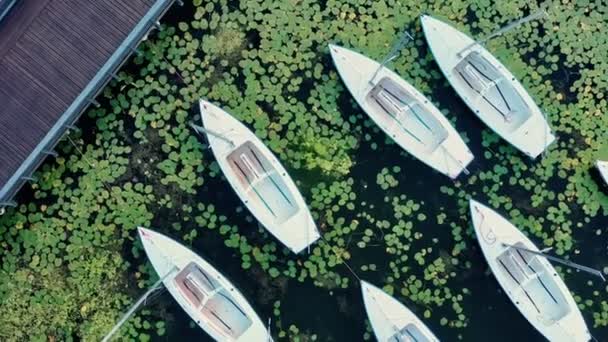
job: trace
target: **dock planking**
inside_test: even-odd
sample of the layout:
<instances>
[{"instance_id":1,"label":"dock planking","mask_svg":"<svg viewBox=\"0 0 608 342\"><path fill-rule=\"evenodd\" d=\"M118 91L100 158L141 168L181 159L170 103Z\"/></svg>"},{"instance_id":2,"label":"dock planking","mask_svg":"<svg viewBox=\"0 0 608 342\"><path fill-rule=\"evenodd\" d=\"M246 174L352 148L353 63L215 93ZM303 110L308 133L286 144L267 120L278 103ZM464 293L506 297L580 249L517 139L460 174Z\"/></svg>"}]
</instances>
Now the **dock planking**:
<instances>
[{"instance_id":1,"label":"dock planking","mask_svg":"<svg viewBox=\"0 0 608 342\"><path fill-rule=\"evenodd\" d=\"M25 173L19 176L29 176L45 156L38 151L43 141L48 141L50 134L62 135L63 131L56 128L57 123L77 102L81 107L80 112L86 107L86 103L81 105L77 100L94 79L99 79L99 72L111 59L116 52L136 31L140 40L157 18L146 16L154 10L161 16L174 0L98 0L92 1L70 0L20 0L9 14L0 24L0 203L9 200L21 184L14 181L18 171ZM146 17L148 21L144 33L140 24ZM60 137L55 137L50 141L56 141Z\"/></svg>"}]
</instances>

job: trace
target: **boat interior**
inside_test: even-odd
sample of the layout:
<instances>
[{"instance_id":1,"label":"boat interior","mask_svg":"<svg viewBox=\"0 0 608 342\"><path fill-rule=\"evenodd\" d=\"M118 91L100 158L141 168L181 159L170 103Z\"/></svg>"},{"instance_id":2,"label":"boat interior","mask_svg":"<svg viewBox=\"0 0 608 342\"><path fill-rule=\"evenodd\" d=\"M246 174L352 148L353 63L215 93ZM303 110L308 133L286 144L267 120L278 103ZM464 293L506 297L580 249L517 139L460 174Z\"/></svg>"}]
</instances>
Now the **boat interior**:
<instances>
[{"instance_id":1,"label":"boat interior","mask_svg":"<svg viewBox=\"0 0 608 342\"><path fill-rule=\"evenodd\" d=\"M516 295L520 302L526 302L534 307L536 311L542 318L544 322L556 322L569 313L569 308L563 294L557 284L553 275L541 262L538 256L525 251L511 247L507 247L498 257L497 260L500 269L510 283L509 286ZM514 245L520 247L525 247L521 242Z\"/></svg>"},{"instance_id":2,"label":"boat interior","mask_svg":"<svg viewBox=\"0 0 608 342\"><path fill-rule=\"evenodd\" d=\"M388 127L393 131L389 135L395 134L400 136L404 133L418 142L427 153L433 152L448 136L448 132L442 125L426 107L420 104L410 92L388 77L383 77L369 92L365 100L375 113L374 117L382 121L382 127Z\"/></svg>"},{"instance_id":3,"label":"boat interior","mask_svg":"<svg viewBox=\"0 0 608 342\"><path fill-rule=\"evenodd\" d=\"M189 303L200 315L200 319L206 322L217 331L226 336L235 339L242 335L252 324L251 320L226 289L225 289L206 272L195 263L191 262L181 271L174 277L174 282L179 292L186 298Z\"/></svg>"},{"instance_id":4,"label":"boat interior","mask_svg":"<svg viewBox=\"0 0 608 342\"><path fill-rule=\"evenodd\" d=\"M248 141L238 147L227 156L227 160L229 164L242 186L246 191L251 201L256 201L264 207L279 225L297 213L299 208L292 193L284 183L282 178L272 164L259 150L252 142Z\"/></svg>"},{"instance_id":5,"label":"boat interior","mask_svg":"<svg viewBox=\"0 0 608 342\"><path fill-rule=\"evenodd\" d=\"M388 341L391 342L429 342L432 340L423 334L423 332L415 325L410 323L394 334Z\"/></svg>"},{"instance_id":6,"label":"boat interior","mask_svg":"<svg viewBox=\"0 0 608 342\"><path fill-rule=\"evenodd\" d=\"M476 99L479 111L484 113L488 112L496 115L495 119L489 118L508 132L512 132L522 125L531 115L530 110L523 98L514 87L509 79L505 79L504 75L481 54L476 51L472 51L459 62L453 70L456 80L462 84L462 88L470 92L469 97Z\"/></svg>"}]
</instances>

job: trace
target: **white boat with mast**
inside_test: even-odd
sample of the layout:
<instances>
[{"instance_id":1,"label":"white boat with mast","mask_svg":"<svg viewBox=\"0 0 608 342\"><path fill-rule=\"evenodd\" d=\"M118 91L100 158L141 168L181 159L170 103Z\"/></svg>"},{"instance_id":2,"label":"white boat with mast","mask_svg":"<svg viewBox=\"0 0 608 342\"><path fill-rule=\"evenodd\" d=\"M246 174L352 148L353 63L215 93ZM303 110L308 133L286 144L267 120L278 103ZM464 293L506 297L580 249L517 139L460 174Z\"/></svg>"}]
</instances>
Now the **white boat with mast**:
<instances>
[{"instance_id":1,"label":"white boat with mast","mask_svg":"<svg viewBox=\"0 0 608 342\"><path fill-rule=\"evenodd\" d=\"M590 340L591 336L580 311L572 295L548 259L597 275L603 279L602 272L545 254L546 249L541 251L523 233L507 220L493 210L474 200L470 200L470 210L476 235L486 260L498 282L513 303L527 320L541 333L549 340L555 342L585 342Z\"/></svg>"},{"instance_id":2,"label":"white boat with mast","mask_svg":"<svg viewBox=\"0 0 608 342\"><path fill-rule=\"evenodd\" d=\"M272 341L268 329L242 294L221 273L202 258L184 246L162 234L140 227L138 231L144 248L151 263L158 275L162 278L165 287L184 310L201 328L217 341L247 342L252 341Z\"/></svg>"},{"instance_id":3,"label":"white boat with mast","mask_svg":"<svg viewBox=\"0 0 608 342\"><path fill-rule=\"evenodd\" d=\"M193 128L202 134L206 134L211 148L221 170L232 187L244 204L262 225L284 245L295 253L299 253L320 238L320 234L309 210L302 196L291 178L274 155L253 132L229 114L220 108L202 99L200 105L203 127L194 125Z\"/></svg>"},{"instance_id":4,"label":"white boat with mast","mask_svg":"<svg viewBox=\"0 0 608 342\"><path fill-rule=\"evenodd\" d=\"M335 65L345 85L365 113L394 141L402 148L424 163L454 180L461 172L468 173L466 167L473 159L473 155L458 133L440 111L419 91L393 71L385 67L386 63L395 58L401 47L411 36L406 32L381 64L363 55L346 48L331 44L329 48Z\"/></svg>"},{"instance_id":5,"label":"white boat with mast","mask_svg":"<svg viewBox=\"0 0 608 342\"><path fill-rule=\"evenodd\" d=\"M367 314L376 338L380 342L437 342L439 341L427 326L412 312L406 307L394 298L375 286L365 281L361 281L362 293Z\"/></svg>"},{"instance_id":6,"label":"white boat with mast","mask_svg":"<svg viewBox=\"0 0 608 342\"><path fill-rule=\"evenodd\" d=\"M455 90L472 111L491 129L508 142L531 158L536 158L555 140L545 116L522 85L504 65L481 45L488 40L524 23L546 15L542 7L540 10L507 26L493 34L479 41L475 41L467 35L444 22L426 15L421 16L422 27L431 52L444 75Z\"/></svg>"}]
</instances>

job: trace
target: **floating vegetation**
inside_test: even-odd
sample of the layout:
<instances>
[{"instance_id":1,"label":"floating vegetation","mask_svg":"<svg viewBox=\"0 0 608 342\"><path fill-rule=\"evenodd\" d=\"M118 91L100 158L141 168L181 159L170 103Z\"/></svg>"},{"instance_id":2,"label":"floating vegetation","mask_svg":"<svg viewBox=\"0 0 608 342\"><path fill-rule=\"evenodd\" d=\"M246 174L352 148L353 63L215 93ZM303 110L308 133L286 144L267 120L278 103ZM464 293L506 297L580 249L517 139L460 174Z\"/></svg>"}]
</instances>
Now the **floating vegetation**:
<instances>
[{"instance_id":1,"label":"floating vegetation","mask_svg":"<svg viewBox=\"0 0 608 342\"><path fill-rule=\"evenodd\" d=\"M417 17L424 12L448 19L458 28L480 37L535 9L522 0L493 3L488 1L416 2L334 0L323 2L195 0L172 10L162 28L140 46L139 51L99 97L100 107L90 109L79 125L82 129L58 145L60 157L46 162L36 174L38 180L22 191L18 206L0 218L0 340L99 340L131 302L158 278L147 261L136 236L137 225L151 226L190 245L228 274L261 313L274 313L272 330L277 340L370 339L371 331L364 321L357 276L376 283L408 306L443 339L473 340L483 338L488 328L511 339L531 339L532 326L509 330L500 322L517 314L489 274L470 225L467 200L474 197L497 209L542 246L552 247L556 254L600 267L608 264L602 238L608 225L608 197L591 168L596 158L608 158L607 112L608 32L605 27L608 6L601 2L584 1L556 2L549 10L550 20L530 23L490 41L486 46L519 78L546 114L559 138L539 160L531 161L482 125L457 98L442 76L426 46ZM398 32L406 28L416 37L389 66L430 97L465 136L475 155L470 174L453 183L401 151L360 110L342 84L328 56L327 42L340 43L379 60L386 53ZM202 97L222 106L255 131L297 180L323 236L306 254L291 255L251 217L228 186L203 139L188 126L201 120L196 102ZM570 270L559 268L597 338L608 336L608 289ZM165 301L154 301L121 329L123 337L143 341L195 328L176 321L177 310ZM301 318L315 316L315 295L302 297L297 308L308 313L295 316L293 307L281 307L286 298L299 298L298 285L341 300L342 305L331 313L334 324Z\"/></svg>"}]
</instances>

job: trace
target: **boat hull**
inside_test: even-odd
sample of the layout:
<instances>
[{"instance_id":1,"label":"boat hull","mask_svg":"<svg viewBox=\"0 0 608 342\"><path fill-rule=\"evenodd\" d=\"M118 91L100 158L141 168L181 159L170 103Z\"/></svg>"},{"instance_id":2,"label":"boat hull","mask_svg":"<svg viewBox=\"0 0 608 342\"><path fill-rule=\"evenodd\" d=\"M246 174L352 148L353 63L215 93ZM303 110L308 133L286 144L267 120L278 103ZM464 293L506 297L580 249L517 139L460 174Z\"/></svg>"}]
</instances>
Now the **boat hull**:
<instances>
[{"instance_id":1,"label":"boat hull","mask_svg":"<svg viewBox=\"0 0 608 342\"><path fill-rule=\"evenodd\" d=\"M544 257L532 257L524 251L511 248L505 245L516 246L537 252L540 250L524 234L507 220L493 210L471 199L470 208L476 235L486 260L498 282L513 303L527 320L550 341L569 341L586 342L591 338L581 313L567 287L554 268ZM542 277L527 276L533 272L542 270Z\"/></svg>"},{"instance_id":2,"label":"boat hull","mask_svg":"<svg viewBox=\"0 0 608 342\"><path fill-rule=\"evenodd\" d=\"M397 300L378 288L365 281L361 281L362 293L367 314L376 337L378 341L392 341L396 333L400 334L402 338L411 338L406 341L412 340L438 342L438 340L427 326L412 312Z\"/></svg>"},{"instance_id":3,"label":"boat hull","mask_svg":"<svg viewBox=\"0 0 608 342\"><path fill-rule=\"evenodd\" d=\"M138 231L145 251L154 269L161 278L170 273L173 274L164 279L163 283L169 292L188 315L205 331L217 341L271 341L266 327L242 294L221 273L205 260L184 246L166 236L145 228L139 227ZM200 311L190 305L187 298L178 288L175 281L177 275L191 263L195 264L210 275L212 279L223 287L251 320L251 324L248 329L237 338L231 338L215 328L201 317Z\"/></svg>"},{"instance_id":4,"label":"boat hull","mask_svg":"<svg viewBox=\"0 0 608 342\"><path fill-rule=\"evenodd\" d=\"M384 67L374 76L380 64L366 56L345 48L330 44L329 49L336 67L347 88L363 110L385 133L403 149L427 165L441 173L453 179L457 177L473 159L473 155L468 148L461 137L444 116L426 97L410 84L394 72ZM402 89L405 95L420 107L420 111L429 116L421 122L402 120L398 122L387 116L382 106L378 107L368 98L383 80L396 89ZM433 141L434 135L441 135L440 139ZM369 83L373 76L374 83ZM421 138L426 135L427 139Z\"/></svg>"},{"instance_id":5,"label":"boat hull","mask_svg":"<svg viewBox=\"0 0 608 342\"><path fill-rule=\"evenodd\" d=\"M317 240L320 236L311 214L303 198L292 179L273 153L248 128L222 109L206 101L200 100L200 108L203 124L206 129L224 134L230 140L232 144L221 138L211 134L207 134L208 140L214 155L224 175L241 200L258 221L273 235L287 247L295 253L299 253Z\"/></svg>"},{"instance_id":6,"label":"boat hull","mask_svg":"<svg viewBox=\"0 0 608 342\"><path fill-rule=\"evenodd\" d=\"M479 44L475 45L473 39L444 22L426 15L421 17L421 21L424 33L432 54L443 73L453 88L467 105L484 123L505 140L531 158L535 158L543 152L555 139L547 122L542 112L525 89L509 70L489 52ZM494 80L480 87L489 95L488 89L494 89L496 84L505 84L513 96L507 100L499 89L495 96L503 99L507 108L514 98L521 109L517 114L512 117L506 113L507 109L497 108L496 104L488 103L483 92L479 94L472 90L470 81L461 79L460 64L469 53L476 56L486 62L487 67L500 75L500 81Z\"/></svg>"}]
</instances>

